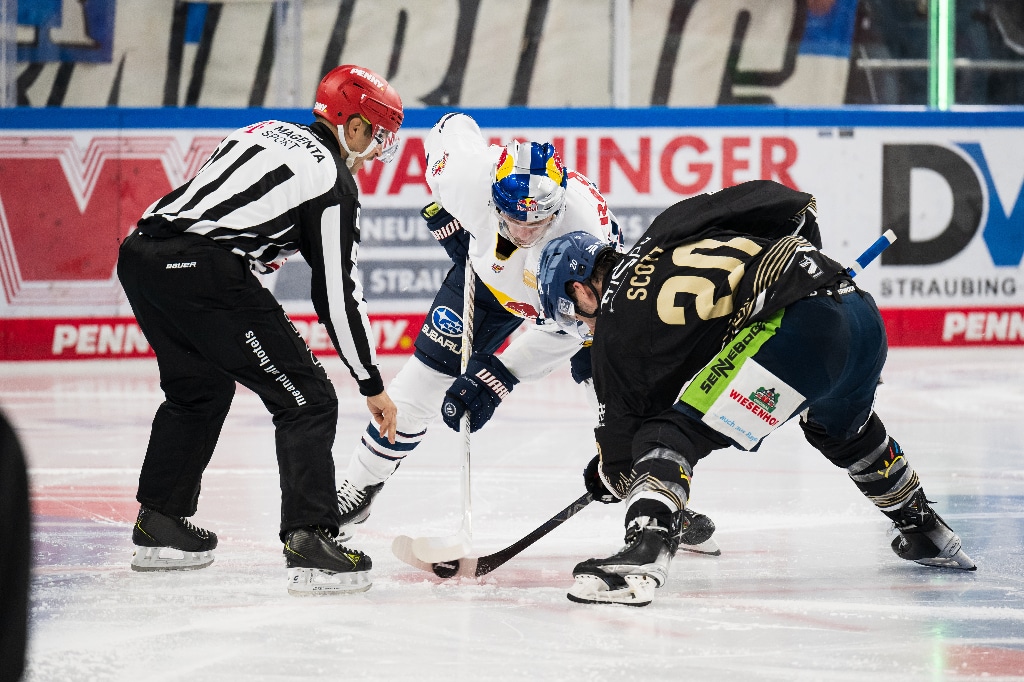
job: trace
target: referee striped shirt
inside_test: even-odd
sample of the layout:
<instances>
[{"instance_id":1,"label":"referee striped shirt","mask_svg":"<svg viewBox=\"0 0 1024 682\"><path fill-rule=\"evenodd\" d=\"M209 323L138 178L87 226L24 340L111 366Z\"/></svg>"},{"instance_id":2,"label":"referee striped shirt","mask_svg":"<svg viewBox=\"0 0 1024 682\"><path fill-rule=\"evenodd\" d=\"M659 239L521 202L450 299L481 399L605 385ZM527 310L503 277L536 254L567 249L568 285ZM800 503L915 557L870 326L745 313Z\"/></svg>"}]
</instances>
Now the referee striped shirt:
<instances>
[{"instance_id":1,"label":"referee striped shirt","mask_svg":"<svg viewBox=\"0 0 1024 682\"><path fill-rule=\"evenodd\" d=\"M300 252L312 269L311 298L320 322L324 324L338 352L366 397L383 391L357 264L359 233L359 206L356 182L340 156L340 147L330 127L318 121L309 126L272 120L239 129L225 138L193 178L149 207L138 224L148 233L192 233L205 236L249 261L253 271L264 273L276 270L289 256Z\"/></svg>"}]
</instances>

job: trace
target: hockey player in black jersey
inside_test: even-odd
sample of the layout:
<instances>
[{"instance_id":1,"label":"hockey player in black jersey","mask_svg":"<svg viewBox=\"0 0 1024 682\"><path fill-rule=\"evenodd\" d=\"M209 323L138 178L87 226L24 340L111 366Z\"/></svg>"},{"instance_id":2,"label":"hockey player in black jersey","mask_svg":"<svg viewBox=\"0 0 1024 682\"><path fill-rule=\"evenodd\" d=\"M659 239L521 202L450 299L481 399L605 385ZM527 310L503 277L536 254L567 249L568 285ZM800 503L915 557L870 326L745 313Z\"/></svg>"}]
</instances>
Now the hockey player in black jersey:
<instances>
[{"instance_id":1,"label":"hockey player in black jersey","mask_svg":"<svg viewBox=\"0 0 1024 682\"><path fill-rule=\"evenodd\" d=\"M771 431L798 414L806 440L848 475L861 492L892 520L900 534L891 545L897 556L926 565L973 570L975 565L962 550L960 539L930 506L914 469L871 407L888 348L882 319L871 296L856 286L844 268L822 253L813 197L769 181L755 181L679 202L659 215L627 254L618 254L585 234L573 233L551 241L542 252L538 277L544 313L569 331L593 335L592 355L596 393L603 409L595 434L599 452L598 475L611 495L627 501L625 546L613 556L578 563L568 598L576 602L646 605L667 578L696 463L712 451L730 446L753 450Z\"/></svg>"},{"instance_id":2,"label":"hockey player in black jersey","mask_svg":"<svg viewBox=\"0 0 1024 682\"><path fill-rule=\"evenodd\" d=\"M344 64L328 72L319 85L313 110L316 120L308 125L268 120L238 130L226 137L193 178L150 206L120 248L117 272L142 331L156 353L165 400L156 413L136 495L142 505L132 533L136 548L131 568L142 571L202 568L212 563L218 536L188 521L196 513L202 475L210 460L238 382L255 392L273 416L282 495L280 534L289 571L290 593L348 592L369 589L371 558L336 541L340 523L332 450L338 417L338 402L333 384L272 295L253 274L275 271L287 257L299 252L312 269L311 298L320 320L363 395L383 439L395 442L396 407L383 388L357 268L359 200L354 175L367 158L390 159L403 118L402 99L384 79L366 68Z\"/></svg>"}]
</instances>

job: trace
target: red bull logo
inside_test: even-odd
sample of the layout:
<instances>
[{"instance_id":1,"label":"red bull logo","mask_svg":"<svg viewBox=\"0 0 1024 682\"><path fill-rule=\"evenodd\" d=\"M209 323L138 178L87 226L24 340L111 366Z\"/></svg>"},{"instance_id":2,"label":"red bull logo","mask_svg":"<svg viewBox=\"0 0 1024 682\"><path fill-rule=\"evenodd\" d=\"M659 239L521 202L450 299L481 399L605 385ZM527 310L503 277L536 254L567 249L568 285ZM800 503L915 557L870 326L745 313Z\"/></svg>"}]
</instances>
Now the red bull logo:
<instances>
[{"instance_id":1,"label":"red bull logo","mask_svg":"<svg viewBox=\"0 0 1024 682\"><path fill-rule=\"evenodd\" d=\"M515 301L509 301L504 304L504 307L511 312L521 317L528 318L537 318L539 315L536 309L528 303Z\"/></svg>"},{"instance_id":2,"label":"red bull logo","mask_svg":"<svg viewBox=\"0 0 1024 682\"><path fill-rule=\"evenodd\" d=\"M532 197L525 197L517 201L517 210L525 212L534 212L539 210L539 203Z\"/></svg>"},{"instance_id":3,"label":"red bull logo","mask_svg":"<svg viewBox=\"0 0 1024 682\"><path fill-rule=\"evenodd\" d=\"M448 152L445 152L442 157L432 165L431 170L432 175L435 176L439 175L444 170L448 156Z\"/></svg>"}]
</instances>

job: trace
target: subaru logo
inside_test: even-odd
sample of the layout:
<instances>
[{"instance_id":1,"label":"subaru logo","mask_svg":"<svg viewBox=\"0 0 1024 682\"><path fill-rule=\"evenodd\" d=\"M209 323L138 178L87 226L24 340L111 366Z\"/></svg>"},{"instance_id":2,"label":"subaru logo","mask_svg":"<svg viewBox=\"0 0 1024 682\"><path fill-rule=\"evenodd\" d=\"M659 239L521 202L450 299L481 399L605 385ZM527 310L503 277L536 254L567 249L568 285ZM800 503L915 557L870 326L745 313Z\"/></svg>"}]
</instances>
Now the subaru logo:
<instances>
[{"instance_id":1,"label":"subaru logo","mask_svg":"<svg viewBox=\"0 0 1024 682\"><path fill-rule=\"evenodd\" d=\"M432 326L446 336L455 337L460 337L463 333L463 323L461 317L451 309L445 306L439 306L433 310L431 317L431 322Z\"/></svg>"}]
</instances>

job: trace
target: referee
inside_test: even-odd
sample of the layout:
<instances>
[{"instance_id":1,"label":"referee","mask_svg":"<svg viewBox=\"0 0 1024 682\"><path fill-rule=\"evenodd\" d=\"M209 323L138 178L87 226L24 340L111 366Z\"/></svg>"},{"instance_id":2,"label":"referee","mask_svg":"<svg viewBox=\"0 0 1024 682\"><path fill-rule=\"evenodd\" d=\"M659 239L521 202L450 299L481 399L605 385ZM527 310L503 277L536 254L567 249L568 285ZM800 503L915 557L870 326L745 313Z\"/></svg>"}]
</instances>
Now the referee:
<instances>
[{"instance_id":1,"label":"referee","mask_svg":"<svg viewBox=\"0 0 1024 682\"><path fill-rule=\"evenodd\" d=\"M366 68L344 64L327 73L317 89L313 123L307 125L271 120L240 128L225 138L193 178L150 206L120 248L117 272L139 324L156 355L165 399L155 416L136 495L141 507L132 534L136 546L131 568L140 571L195 569L211 565L218 536L188 521L196 512L203 472L209 463L238 382L257 393L273 417L282 496L280 534L289 571L289 592L349 592L369 589L371 558L337 542L339 515L332 450L338 417L338 403L333 385L276 300L253 273L273 272L290 256L299 252L312 269L311 297L316 312L364 397L382 435L394 443L397 409L385 391L378 367L357 266L359 200L354 175L367 159L391 160L404 112L400 96L383 78Z\"/></svg>"}]
</instances>

